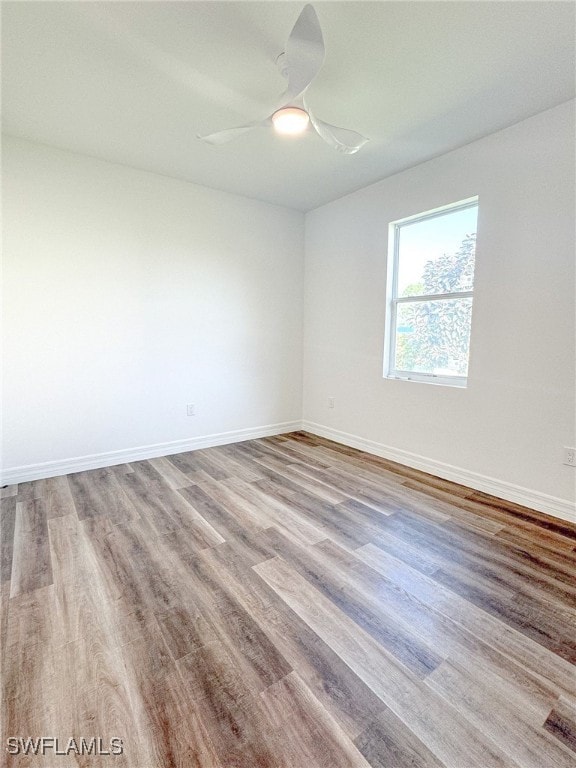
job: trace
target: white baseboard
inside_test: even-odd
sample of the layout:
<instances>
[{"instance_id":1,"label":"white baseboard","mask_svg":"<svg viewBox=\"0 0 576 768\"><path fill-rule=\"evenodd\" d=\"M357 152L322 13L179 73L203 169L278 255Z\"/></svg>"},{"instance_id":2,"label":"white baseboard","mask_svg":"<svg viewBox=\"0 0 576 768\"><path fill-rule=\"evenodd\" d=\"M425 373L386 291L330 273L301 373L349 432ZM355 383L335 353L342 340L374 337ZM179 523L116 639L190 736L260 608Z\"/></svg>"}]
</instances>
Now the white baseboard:
<instances>
[{"instance_id":1,"label":"white baseboard","mask_svg":"<svg viewBox=\"0 0 576 768\"><path fill-rule=\"evenodd\" d=\"M574 523L576 522L576 508L573 502L478 473L435 460L410 452L395 448L312 422L302 421L302 429L316 435L384 458L471 488L536 510L555 517Z\"/></svg>"},{"instance_id":2,"label":"white baseboard","mask_svg":"<svg viewBox=\"0 0 576 768\"><path fill-rule=\"evenodd\" d=\"M370 440L309 421L294 421L219 433L186 439L96 454L5 469L0 476L0 485L19 483L158 457L301 430L305 430L311 433L463 485L571 522L576 522L576 509L573 502L494 478Z\"/></svg>"},{"instance_id":3,"label":"white baseboard","mask_svg":"<svg viewBox=\"0 0 576 768\"><path fill-rule=\"evenodd\" d=\"M186 439L114 451L4 469L0 477L0 485L13 484L73 473L85 470L96 469L125 463L170 455L205 448L248 440L300 430L302 426L301 421L293 421L208 435Z\"/></svg>"}]
</instances>

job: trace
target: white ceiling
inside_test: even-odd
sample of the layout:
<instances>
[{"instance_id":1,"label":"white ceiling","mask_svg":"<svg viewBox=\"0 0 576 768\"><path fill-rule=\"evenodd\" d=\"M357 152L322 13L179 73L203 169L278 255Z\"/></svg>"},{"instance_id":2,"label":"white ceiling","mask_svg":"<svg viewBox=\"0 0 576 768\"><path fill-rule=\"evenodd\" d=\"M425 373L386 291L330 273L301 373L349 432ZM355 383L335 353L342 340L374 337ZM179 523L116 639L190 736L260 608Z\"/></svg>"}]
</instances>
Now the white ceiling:
<instances>
[{"instance_id":1,"label":"white ceiling","mask_svg":"<svg viewBox=\"0 0 576 768\"><path fill-rule=\"evenodd\" d=\"M372 140L357 155L339 155L314 134L287 139L261 128L219 148L198 141L195 133L206 133L268 116L285 84L274 63L304 3L268 2L3 2L2 7L4 132L305 211L574 97L575 5L570 2L385 2L319 2L315 4L325 38L327 62L307 93L311 109L325 121L362 132Z\"/></svg>"}]
</instances>

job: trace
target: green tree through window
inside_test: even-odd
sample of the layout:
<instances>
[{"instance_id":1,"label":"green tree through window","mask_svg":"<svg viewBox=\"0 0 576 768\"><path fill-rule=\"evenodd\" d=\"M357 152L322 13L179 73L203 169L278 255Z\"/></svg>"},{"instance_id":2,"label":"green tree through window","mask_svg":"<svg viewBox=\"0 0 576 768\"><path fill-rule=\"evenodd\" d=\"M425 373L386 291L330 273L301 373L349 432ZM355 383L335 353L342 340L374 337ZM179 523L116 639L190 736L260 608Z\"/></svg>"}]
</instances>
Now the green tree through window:
<instances>
[{"instance_id":1,"label":"green tree through window","mask_svg":"<svg viewBox=\"0 0 576 768\"><path fill-rule=\"evenodd\" d=\"M400 303L397 310L396 365L397 370L467 376L472 305L472 299L463 297L435 299L433 294L444 294L471 291L473 287L476 233L466 235L456 253L443 255L439 258L429 260L424 266L421 282L408 285L402 292L402 297L430 295L430 300Z\"/></svg>"}]
</instances>

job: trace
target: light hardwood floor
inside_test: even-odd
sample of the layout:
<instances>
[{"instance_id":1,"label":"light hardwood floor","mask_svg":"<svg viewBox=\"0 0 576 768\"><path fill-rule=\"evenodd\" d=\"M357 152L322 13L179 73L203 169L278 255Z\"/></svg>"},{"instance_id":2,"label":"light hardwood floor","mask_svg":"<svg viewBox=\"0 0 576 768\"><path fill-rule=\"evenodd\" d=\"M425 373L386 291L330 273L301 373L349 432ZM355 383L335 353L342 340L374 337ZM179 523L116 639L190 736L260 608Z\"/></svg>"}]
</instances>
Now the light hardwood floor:
<instances>
[{"instance_id":1,"label":"light hardwood floor","mask_svg":"<svg viewBox=\"0 0 576 768\"><path fill-rule=\"evenodd\" d=\"M132 768L361 768L567 768L576 766L576 632L575 603L576 526L303 433L296 433L7 487L2 492L2 608L3 760L10 766L128 766ZM124 750L121 756L12 756L5 752L6 737L76 737L122 738Z\"/></svg>"}]
</instances>

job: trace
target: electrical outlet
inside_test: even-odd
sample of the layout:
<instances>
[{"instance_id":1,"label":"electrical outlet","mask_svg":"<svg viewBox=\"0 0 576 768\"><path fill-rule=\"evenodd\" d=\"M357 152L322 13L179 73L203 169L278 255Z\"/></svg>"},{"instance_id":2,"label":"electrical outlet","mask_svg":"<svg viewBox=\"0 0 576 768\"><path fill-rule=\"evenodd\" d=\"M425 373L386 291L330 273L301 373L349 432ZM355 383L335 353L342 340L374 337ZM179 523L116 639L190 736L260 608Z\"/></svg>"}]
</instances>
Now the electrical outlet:
<instances>
[{"instance_id":1,"label":"electrical outlet","mask_svg":"<svg viewBox=\"0 0 576 768\"><path fill-rule=\"evenodd\" d=\"M564 458L563 463L569 466L576 467L576 448L564 447Z\"/></svg>"},{"instance_id":2,"label":"electrical outlet","mask_svg":"<svg viewBox=\"0 0 576 768\"><path fill-rule=\"evenodd\" d=\"M186 408L186 412L187 416L194 416L195 414L195 404L187 404Z\"/></svg>"},{"instance_id":3,"label":"electrical outlet","mask_svg":"<svg viewBox=\"0 0 576 768\"><path fill-rule=\"evenodd\" d=\"M330 408L334 408L335 406L335 398L331 397L329 397L328 400L328 407Z\"/></svg>"}]
</instances>

